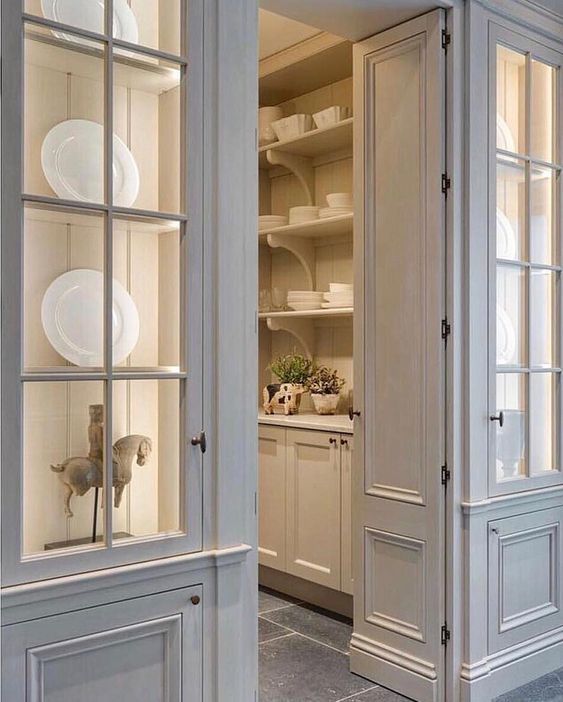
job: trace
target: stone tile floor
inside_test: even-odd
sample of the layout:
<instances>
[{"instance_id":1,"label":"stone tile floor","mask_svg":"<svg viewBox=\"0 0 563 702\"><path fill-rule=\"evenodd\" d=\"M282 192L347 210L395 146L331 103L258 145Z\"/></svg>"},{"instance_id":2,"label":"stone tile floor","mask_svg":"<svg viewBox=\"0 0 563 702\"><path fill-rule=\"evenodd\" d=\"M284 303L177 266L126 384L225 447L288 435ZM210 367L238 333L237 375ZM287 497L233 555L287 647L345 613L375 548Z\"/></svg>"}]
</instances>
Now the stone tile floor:
<instances>
[{"instance_id":1,"label":"stone tile floor","mask_svg":"<svg viewBox=\"0 0 563 702\"><path fill-rule=\"evenodd\" d=\"M259 628L260 702L410 702L408 699L349 672L347 648L352 628L349 620L300 602L292 598L261 588L259 595ZM563 702L563 668L522 687L498 697L495 702Z\"/></svg>"}]
</instances>

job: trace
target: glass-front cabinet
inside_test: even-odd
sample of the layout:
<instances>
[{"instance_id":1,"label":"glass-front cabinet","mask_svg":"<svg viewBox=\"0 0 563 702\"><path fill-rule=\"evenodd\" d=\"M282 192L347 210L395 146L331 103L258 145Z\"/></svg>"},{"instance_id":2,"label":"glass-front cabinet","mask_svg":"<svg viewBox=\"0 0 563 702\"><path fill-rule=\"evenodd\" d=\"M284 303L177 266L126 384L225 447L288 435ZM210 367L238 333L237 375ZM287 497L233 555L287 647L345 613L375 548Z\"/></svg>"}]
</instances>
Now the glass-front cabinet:
<instances>
[{"instance_id":1,"label":"glass-front cabinet","mask_svg":"<svg viewBox=\"0 0 563 702\"><path fill-rule=\"evenodd\" d=\"M192 102L192 88L199 91L201 60L190 52L189 34L200 30L188 23L188 0L108 0L92 3L25 0L23 9L9 2L10 26L21 26L4 52L2 132L3 156L3 335L3 403L3 481L3 554L5 585L195 550L201 547L201 451L188 440L202 429L201 364L201 228L189 209L198 196L197 149L201 128L200 101Z\"/></svg>"},{"instance_id":2,"label":"glass-front cabinet","mask_svg":"<svg viewBox=\"0 0 563 702\"><path fill-rule=\"evenodd\" d=\"M490 241L491 283L489 292L490 306L490 373L489 384L491 441L491 494L520 491L562 482L562 334L563 287L562 282L562 219L563 167L562 58L560 54L499 27L492 35L490 85L491 120L490 213Z\"/></svg>"}]
</instances>

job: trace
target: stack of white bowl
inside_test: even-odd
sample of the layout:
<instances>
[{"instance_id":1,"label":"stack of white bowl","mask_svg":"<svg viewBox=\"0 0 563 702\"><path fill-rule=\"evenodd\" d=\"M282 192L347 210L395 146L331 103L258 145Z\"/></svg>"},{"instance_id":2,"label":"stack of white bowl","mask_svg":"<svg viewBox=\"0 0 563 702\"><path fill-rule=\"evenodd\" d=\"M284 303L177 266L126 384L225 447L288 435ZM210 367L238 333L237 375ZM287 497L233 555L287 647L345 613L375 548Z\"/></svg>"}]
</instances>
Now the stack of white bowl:
<instances>
[{"instance_id":1,"label":"stack of white bowl","mask_svg":"<svg viewBox=\"0 0 563 702\"><path fill-rule=\"evenodd\" d=\"M319 212L319 216L321 219L345 215L353 212L353 197L352 193L340 192L342 193L331 193L326 196L328 207L320 208Z\"/></svg>"},{"instance_id":2,"label":"stack of white bowl","mask_svg":"<svg viewBox=\"0 0 563 702\"><path fill-rule=\"evenodd\" d=\"M325 293L324 294L324 301L322 304L322 308L326 309L343 308L349 308L353 307L353 284L337 283L330 283L330 291Z\"/></svg>"},{"instance_id":3,"label":"stack of white bowl","mask_svg":"<svg viewBox=\"0 0 563 702\"><path fill-rule=\"evenodd\" d=\"M260 215L258 219L258 225L259 231L261 231L286 225L288 224L288 217L279 215Z\"/></svg>"},{"instance_id":4,"label":"stack of white bowl","mask_svg":"<svg viewBox=\"0 0 563 702\"><path fill-rule=\"evenodd\" d=\"M311 291L289 290L287 297L287 303L290 308L296 311L304 311L321 309L323 302L323 296L327 293Z\"/></svg>"},{"instance_id":5,"label":"stack of white bowl","mask_svg":"<svg viewBox=\"0 0 563 702\"><path fill-rule=\"evenodd\" d=\"M319 206L296 206L289 209L289 224L301 224L318 219L319 217Z\"/></svg>"}]
</instances>

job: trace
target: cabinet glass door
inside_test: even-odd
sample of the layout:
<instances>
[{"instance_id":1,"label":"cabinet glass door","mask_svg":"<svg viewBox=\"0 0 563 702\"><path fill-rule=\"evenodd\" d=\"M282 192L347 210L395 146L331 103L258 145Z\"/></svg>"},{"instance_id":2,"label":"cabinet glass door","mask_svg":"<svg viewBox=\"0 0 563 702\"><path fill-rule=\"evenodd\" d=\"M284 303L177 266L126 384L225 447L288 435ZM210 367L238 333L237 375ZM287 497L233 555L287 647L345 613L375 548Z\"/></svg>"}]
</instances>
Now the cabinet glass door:
<instances>
[{"instance_id":1,"label":"cabinet glass door","mask_svg":"<svg viewBox=\"0 0 563 702\"><path fill-rule=\"evenodd\" d=\"M491 47L493 60L491 102L496 107L491 114L491 133L496 135L492 151L491 178L495 185L491 190L491 273L496 284L491 286L491 402L492 492L517 491L561 481L561 449L562 431L561 408L561 314L563 297L561 275L562 224L561 219L562 182L561 93L561 55L498 28Z\"/></svg>"},{"instance_id":2,"label":"cabinet glass door","mask_svg":"<svg viewBox=\"0 0 563 702\"><path fill-rule=\"evenodd\" d=\"M3 66L3 86L13 99L2 103L2 138L12 155L3 159L4 177L3 226L4 300L9 295L11 311L3 319L3 338L10 338L3 360L3 393L10 418L3 428L5 583L20 582L195 550L201 547L201 452L186 440L202 428L201 367L201 264L198 215L188 217L188 202L202 177L190 167L200 163L201 102L190 100L191 86L201 84L201 29L188 24L188 4L197 5L199 0L68 2L24 0L24 13L12 2L3 24L11 29Z\"/></svg>"}]
</instances>

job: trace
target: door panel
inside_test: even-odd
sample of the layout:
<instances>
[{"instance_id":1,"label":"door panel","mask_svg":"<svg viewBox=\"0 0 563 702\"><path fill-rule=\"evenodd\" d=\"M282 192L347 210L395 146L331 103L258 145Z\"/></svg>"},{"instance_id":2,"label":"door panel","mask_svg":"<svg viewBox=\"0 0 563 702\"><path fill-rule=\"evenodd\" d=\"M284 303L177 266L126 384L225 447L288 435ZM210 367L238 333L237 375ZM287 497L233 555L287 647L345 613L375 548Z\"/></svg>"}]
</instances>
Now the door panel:
<instances>
[{"instance_id":1,"label":"door panel","mask_svg":"<svg viewBox=\"0 0 563 702\"><path fill-rule=\"evenodd\" d=\"M313 431L287 430L287 573L336 589L340 589L340 518L341 500L339 435Z\"/></svg>"},{"instance_id":2,"label":"door panel","mask_svg":"<svg viewBox=\"0 0 563 702\"><path fill-rule=\"evenodd\" d=\"M35 702L137 702L144 699L153 702L202 702L202 605L193 597L202 598L202 586L198 586L45 618L3 628L2 699Z\"/></svg>"},{"instance_id":3,"label":"door panel","mask_svg":"<svg viewBox=\"0 0 563 702\"><path fill-rule=\"evenodd\" d=\"M445 201L440 187L444 168L445 114L444 54L440 42L445 13L437 10L356 45L354 66L356 131L355 140L357 204L355 236L356 267L355 364L355 400L361 415L355 422L355 461L353 499L353 533L356 571L351 665L354 671L419 700L442 700L444 650L441 644L441 627L444 622L444 493L439 472L444 458L444 399L445 347L441 335L445 285Z\"/></svg>"},{"instance_id":4,"label":"door panel","mask_svg":"<svg viewBox=\"0 0 563 702\"><path fill-rule=\"evenodd\" d=\"M259 564L284 571L286 566L286 429L274 427L260 427L259 434Z\"/></svg>"}]
</instances>

